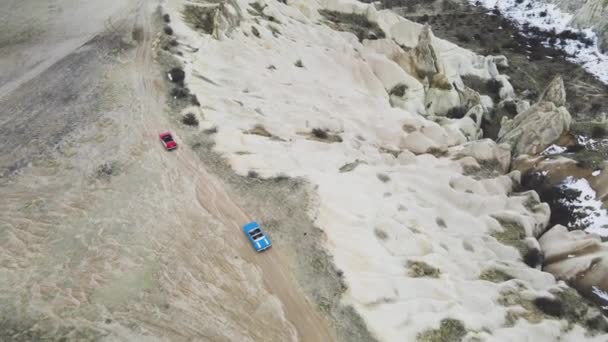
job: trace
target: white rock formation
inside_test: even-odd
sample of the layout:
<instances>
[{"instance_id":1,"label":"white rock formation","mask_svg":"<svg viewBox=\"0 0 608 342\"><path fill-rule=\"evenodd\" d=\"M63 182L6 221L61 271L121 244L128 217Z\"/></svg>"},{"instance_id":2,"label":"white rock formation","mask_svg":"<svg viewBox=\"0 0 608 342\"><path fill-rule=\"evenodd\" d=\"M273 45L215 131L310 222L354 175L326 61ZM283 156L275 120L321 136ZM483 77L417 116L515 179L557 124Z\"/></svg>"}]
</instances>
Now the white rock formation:
<instances>
[{"instance_id":1,"label":"white rock formation","mask_svg":"<svg viewBox=\"0 0 608 342\"><path fill-rule=\"evenodd\" d=\"M440 88L425 88L419 73L442 72L449 82L462 86L461 75L475 75L485 80L500 76L492 58L483 57L432 36L431 32L388 11L376 11L372 5L349 1L334 0L320 1L303 0L295 2L259 1L273 11L280 35L276 38L264 24L257 24L260 38L245 35L254 21L245 11L242 26L230 39L219 40L196 32L178 22L172 24L179 39L201 49L196 53L184 51L186 73L198 72L216 84L195 77L187 79L188 87L198 95L207 119L217 126L215 151L223 155L235 171L243 176L253 169L265 178L281 174L305 178L316 186L318 198L314 219L327 236L326 247L341 270L349 287L342 301L353 306L379 341L412 341L425 331L438 328L445 318L459 319L466 328L466 340L593 340L579 324L541 316L540 322L522 318L527 310L519 303L505 306L505 293L521 293L531 299L561 288L552 275L525 266L520 251L529 247L503 238L514 232L522 238L531 238L547 224L548 211L530 205L530 196L509 196L520 173L479 180L463 174L463 165L474 165L495 157L503 171L507 169L509 150L486 143L462 148L470 156L456 160L441 156L450 146L476 137L479 117L433 122L421 116L439 114L461 101L456 90L454 99ZM384 40L359 42L352 33L337 32L319 23L318 8L363 15L380 26L388 36ZM315 128L327 129L342 137L342 143L328 143L309 139L308 133ZM282 141L243 133L255 124L262 124ZM411 264L419 261L439 270L432 276L420 276ZM518 279L509 280L479 278L486 271L498 270ZM411 53L419 46L419 56L434 54L435 63L412 63ZM182 0L173 0L168 3L173 18L179 18ZM388 93L399 84L407 85L400 102ZM366 161L350 172L339 172L340 167L355 160ZM398 146L403 150L396 158L380 150L386 146ZM419 105L430 98L441 98L429 111ZM472 127L469 133L458 131L457 125ZM424 48L418 45L421 32ZM304 67L293 66L300 59ZM243 9L248 2L238 1Z\"/></svg>"}]
</instances>

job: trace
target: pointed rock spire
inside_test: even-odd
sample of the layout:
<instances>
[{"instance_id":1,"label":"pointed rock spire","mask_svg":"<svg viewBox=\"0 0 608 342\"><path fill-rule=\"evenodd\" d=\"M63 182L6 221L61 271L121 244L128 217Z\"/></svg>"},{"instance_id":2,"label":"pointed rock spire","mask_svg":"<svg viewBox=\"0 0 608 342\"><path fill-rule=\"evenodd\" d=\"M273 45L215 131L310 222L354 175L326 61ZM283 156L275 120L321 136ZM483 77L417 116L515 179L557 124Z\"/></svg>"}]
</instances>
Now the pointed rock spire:
<instances>
[{"instance_id":1,"label":"pointed rock spire","mask_svg":"<svg viewBox=\"0 0 608 342\"><path fill-rule=\"evenodd\" d=\"M431 42L433 35L429 25L425 25L422 30L418 38L418 43L414 50L414 60L417 73L422 79L429 75L431 76L439 72L436 54L432 45Z\"/></svg>"},{"instance_id":2,"label":"pointed rock spire","mask_svg":"<svg viewBox=\"0 0 608 342\"><path fill-rule=\"evenodd\" d=\"M539 99L539 103L541 101L553 102L557 107L566 106L566 93L564 83L560 74L552 80L542 93Z\"/></svg>"}]
</instances>

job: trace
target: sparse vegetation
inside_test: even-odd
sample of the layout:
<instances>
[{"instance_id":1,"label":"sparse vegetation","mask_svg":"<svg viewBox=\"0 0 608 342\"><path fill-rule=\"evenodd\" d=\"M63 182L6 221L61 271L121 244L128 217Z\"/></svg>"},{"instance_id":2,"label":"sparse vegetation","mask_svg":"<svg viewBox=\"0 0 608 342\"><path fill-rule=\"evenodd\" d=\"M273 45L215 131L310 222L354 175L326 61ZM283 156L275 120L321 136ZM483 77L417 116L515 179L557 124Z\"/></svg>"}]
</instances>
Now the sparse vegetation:
<instances>
[{"instance_id":1,"label":"sparse vegetation","mask_svg":"<svg viewBox=\"0 0 608 342\"><path fill-rule=\"evenodd\" d=\"M170 15L168 14L164 14L163 13L162 18L165 23L170 23L171 19L170 21Z\"/></svg>"},{"instance_id":2,"label":"sparse vegetation","mask_svg":"<svg viewBox=\"0 0 608 342\"><path fill-rule=\"evenodd\" d=\"M379 173L378 172L377 177L381 182L386 183L390 181L390 177L387 175L383 173Z\"/></svg>"},{"instance_id":3,"label":"sparse vegetation","mask_svg":"<svg viewBox=\"0 0 608 342\"><path fill-rule=\"evenodd\" d=\"M388 238L388 234L383 230L379 228L375 228L374 231L374 235L380 240L384 241Z\"/></svg>"},{"instance_id":4,"label":"sparse vegetation","mask_svg":"<svg viewBox=\"0 0 608 342\"><path fill-rule=\"evenodd\" d=\"M497 269L486 269L480 274L479 279L489 281L496 283L500 283L508 281L512 279L513 279L513 277L505 272L501 270Z\"/></svg>"},{"instance_id":5,"label":"sparse vegetation","mask_svg":"<svg viewBox=\"0 0 608 342\"><path fill-rule=\"evenodd\" d=\"M348 163L342 166L339 170L341 173L353 171L359 164L363 163L365 163L359 160L355 160L354 162Z\"/></svg>"},{"instance_id":6,"label":"sparse vegetation","mask_svg":"<svg viewBox=\"0 0 608 342\"><path fill-rule=\"evenodd\" d=\"M323 140L327 140L329 137L329 136L326 130L319 128L314 128L311 132L313 136L319 139Z\"/></svg>"},{"instance_id":7,"label":"sparse vegetation","mask_svg":"<svg viewBox=\"0 0 608 342\"><path fill-rule=\"evenodd\" d=\"M195 114L191 113L186 113L182 118L182 123L189 126L198 126L199 124L199 122Z\"/></svg>"},{"instance_id":8,"label":"sparse vegetation","mask_svg":"<svg viewBox=\"0 0 608 342\"><path fill-rule=\"evenodd\" d=\"M440 217L437 217L435 220L437 225L441 228L447 228L447 225L444 219Z\"/></svg>"},{"instance_id":9,"label":"sparse vegetation","mask_svg":"<svg viewBox=\"0 0 608 342\"><path fill-rule=\"evenodd\" d=\"M467 333L467 330L462 322L458 320L450 318L447 318L442 320L438 329L430 329L420 333L417 336L417 340L420 342L459 342L463 340Z\"/></svg>"},{"instance_id":10,"label":"sparse vegetation","mask_svg":"<svg viewBox=\"0 0 608 342\"><path fill-rule=\"evenodd\" d=\"M182 13L185 22L189 24L198 30L202 30L205 34L212 34L214 29L214 16L217 10L216 6L202 6L192 5L186 4Z\"/></svg>"},{"instance_id":11,"label":"sparse vegetation","mask_svg":"<svg viewBox=\"0 0 608 342\"><path fill-rule=\"evenodd\" d=\"M273 136L263 125L257 124L251 129L245 133L257 135L269 138Z\"/></svg>"},{"instance_id":12,"label":"sparse vegetation","mask_svg":"<svg viewBox=\"0 0 608 342\"><path fill-rule=\"evenodd\" d=\"M495 231L490 234L503 244L516 248L520 253L522 257L528 253L529 248L524 241L526 237L525 229L517 222L503 218L494 216L495 219L499 222L502 227L502 231Z\"/></svg>"},{"instance_id":13,"label":"sparse vegetation","mask_svg":"<svg viewBox=\"0 0 608 342\"><path fill-rule=\"evenodd\" d=\"M423 277L438 278L440 275L440 270L422 261L413 261L409 260L406 265L409 270L408 275L415 278Z\"/></svg>"},{"instance_id":14,"label":"sparse vegetation","mask_svg":"<svg viewBox=\"0 0 608 342\"><path fill-rule=\"evenodd\" d=\"M169 80L174 83L182 85L185 79L185 73L183 69L179 67L173 67L168 73Z\"/></svg>"},{"instance_id":15,"label":"sparse vegetation","mask_svg":"<svg viewBox=\"0 0 608 342\"><path fill-rule=\"evenodd\" d=\"M302 68L304 67L303 63L300 59L298 60L293 64L297 67Z\"/></svg>"},{"instance_id":16,"label":"sparse vegetation","mask_svg":"<svg viewBox=\"0 0 608 342\"><path fill-rule=\"evenodd\" d=\"M165 26L163 29L164 33L168 35L173 35L173 29L169 26Z\"/></svg>"},{"instance_id":17,"label":"sparse vegetation","mask_svg":"<svg viewBox=\"0 0 608 342\"><path fill-rule=\"evenodd\" d=\"M399 97L403 97L408 88L405 84L399 84L395 86L389 91L389 95L393 95Z\"/></svg>"},{"instance_id":18,"label":"sparse vegetation","mask_svg":"<svg viewBox=\"0 0 608 342\"><path fill-rule=\"evenodd\" d=\"M324 10L320 10L319 13L320 14L329 21L330 27L338 31L350 32L356 35L360 42L365 39L380 39L385 38L385 34L377 23L370 22L365 15L353 13L344 13L336 11Z\"/></svg>"},{"instance_id":19,"label":"sparse vegetation","mask_svg":"<svg viewBox=\"0 0 608 342\"><path fill-rule=\"evenodd\" d=\"M258 172L254 171L255 170L251 170L249 171L248 172L247 177L251 178L255 178L255 179L259 178L259 176Z\"/></svg>"},{"instance_id":20,"label":"sparse vegetation","mask_svg":"<svg viewBox=\"0 0 608 342\"><path fill-rule=\"evenodd\" d=\"M260 38L260 34L258 30L255 26L252 25L251 27L251 31L254 36L258 38Z\"/></svg>"}]
</instances>

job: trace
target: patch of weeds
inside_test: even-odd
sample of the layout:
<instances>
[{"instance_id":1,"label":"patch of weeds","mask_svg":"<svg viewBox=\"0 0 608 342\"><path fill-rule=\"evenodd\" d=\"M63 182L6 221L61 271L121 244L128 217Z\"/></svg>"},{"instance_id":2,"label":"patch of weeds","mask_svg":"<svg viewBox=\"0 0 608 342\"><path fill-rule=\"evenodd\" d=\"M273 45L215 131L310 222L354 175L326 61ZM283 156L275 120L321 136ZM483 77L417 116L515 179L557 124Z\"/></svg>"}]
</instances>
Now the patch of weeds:
<instances>
[{"instance_id":1,"label":"patch of weeds","mask_svg":"<svg viewBox=\"0 0 608 342\"><path fill-rule=\"evenodd\" d=\"M479 277L479 279L496 283L500 283L508 281L515 278L512 277L512 276L501 270L495 269L487 269L483 271L482 271Z\"/></svg>"},{"instance_id":2,"label":"patch of weeds","mask_svg":"<svg viewBox=\"0 0 608 342\"><path fill-rule=\"evenodd\" d=\"M495 216L492 217L497 220L503 228L502 231L495 231L490 234L495 238L501 243L506 245L511 246L517 249L522 257L528 253L529 248L524 241L526 237L525 229L517 222L503 218Z\"/></svg>"},{"instance_id":3,"label":"patch of weeds","mask_svg":"<svg viewBox=\"0 0 608 342\"><path fill-rule=\"evenodd\" d=\"M199 122L195 114L191 113L186 113L182 118L182 123L188 126L198 126L199 124Z\"/></svg>"},{"instance_id":4,"label":"patch of weeds","mask_svg":"<svg viewBox=\"0 0 608 342\"><path fill-rule=\"evenodd\" d=\"M212 6L205 6L189 5L185 5L182 14L184 21L192 26L197 30L201 30L207 34L212 34L214 29L214 17L218 7Z\"/></svg>"},{"instance_id":5,"label":"patch of weeds","mask_svg":"<svg viewBox=\"0 0 608 342\"><path fill-rule=\"evenodd\" d=\"M293 64L297 67L302 68L304 67L303 63L300 59L298 60Z\"/></svg>"},{"instance_id":6,"label":"patch of weeds","mask_svg":"<svg viewBox=\"0 0 608 342\"><path fill-rule=\"evenodd\" d=\"M182 100L188 98L190 95L189 89L184 87L174 87L170 92L171 97L175 99Z\"/></svg>"},{"instance_id":7,"label":"patch of weeds","mask_svg":"<svg viewBox=\"0 0 608 342\"><path fill-rule=\"evenodd\" d=\"M258 38L260 38L260 34L258 30L255 26L251 26L251 31L254 36Z\"/></svg>"},{"instance_id":8,"label":"patch of weeds","mask_svg":"<svg viewBox=\"0 0 608 342\"><path fill-rule=\"evenodd\" d=\"M409 270L408 275L415 278L423 277L438 278L440 275L440 270L422 261L411 261L411 260L407 262L406 266Z\"/></svg>"},{"instance_id":9,"label":"patch of weeds","mask_svg":"<svg viewBox=\"0 0 608 342\"><path fill-rule=\"evenodd\" d=\"M365 39L382 39L386 36L383 30L375 23L369 21L365 15L353 13L344 13L336 11L332 11L323 9L318 12L329 21L330 27L335 30L349 32L353 33L361 41Z\"/></svg>"},{"instance_id":10,"label":"patch of weeds","mask_svg":"<svg viewBox=\"0 0 608 342\"><path fill-rule=\"evenodd\" d=\"M608 125L606 122L594 121L573 121L570 128L570 132L575 135L585 136L589 136L595 139L600 139L606 137L608 130Z\"/></svg>"},{"instance_id":11,"label":"patch of weeds","mask_svg":"<svg viewBox=\"0 0 608 342\"><path fill-rule=\"evenodd\" d=\"M377 177L381 182L386 183L390 181L390 177L387 175L383 173L379 173L378 172Z\"/></svg>"},{"instance_id":12,"label":"patch of weeds","mask_svg":"<svg viewBox=\"0 0 608 342\"><path fill-rule=\"evenodd\" d=\"M355 160L354 162L348 163L339 168L339 172L342 173L349 172L353 171L356 167L365 162L363 162L359 160Z\"/></svg>"},{"instance_id":13,"label":"patch of weeds","mask_svg":"<svg viewBox=\"0 0 608 342\"><path fill-rule=\"evenodd\" d=\"M281 33L278 28L273 25L267 25L268 29L270 30L274 37L277 37L281 35Z\"/></svg>"},{"instance_id":14,"label":"patch of weeds","mask_svg":"<svg viewBox=\"0 0 608 342\"><path fill-rule=\"evenodd\" d=\"M252 129L246 132L246 133L250 134L257 135L269 138L273 136L265 127L259 124L256 124Z\"/></svg>"},{"instance_id":15,"label":"patch of weeds","mask_svg":"<svg viewBox=\"0 0 608 342\"><path fill-rule=\"evenodd\" d=\"M333 134L328 131L329 130L319 128L315 128L311 131L310 135L313 140L315 140L332 143L338 142L342 142L343 141L341 137L337 134Z\"/></svg>"},{"instance_id":16,"label":"patch of weeds","mask_svg":"<svg viewBox=\"0 0 608 342\"><path fill-rule=\"evenodd\" d=\"M389 95L393 95L399 97L403 97L408 88L405 84L399 84L395 86L389 91Z\"/></svg>"},{"instance_id":17,"label":"patch of weeds","mask_svg":"<svg viewBox=\"0 0 608 342\"><path fill-rule=\"evenodd\" d=\"M388 235L385 231L378 228L375 228L374 231L374 235L380 240L384 241L388 239Z\"/></svg>"},{"instance_id":18,"label":"patch of weeds","mask_svg":"<svg viewBox=\"0 0 608 342\"><path fill-rule=\"evenodd\" d=\"M421 342L459 342L463 340L467 333L467 330L462 322L458 320L450 318L447 318L442 320L438 329L429 329L417 335L417 340Z\"/></svg>"},{"instance_id":19,"label":"patch of weeds","mask_svg":"<svg viewBox=\"0 0 608 342\"><path fill-rule=\"evenodd\" d=\"M106 162L98 166L95 172L97 178L107 180L114 175L116 175L118 171L118 163L114 161L110 162Z\"/></svg>"}]
</instances>

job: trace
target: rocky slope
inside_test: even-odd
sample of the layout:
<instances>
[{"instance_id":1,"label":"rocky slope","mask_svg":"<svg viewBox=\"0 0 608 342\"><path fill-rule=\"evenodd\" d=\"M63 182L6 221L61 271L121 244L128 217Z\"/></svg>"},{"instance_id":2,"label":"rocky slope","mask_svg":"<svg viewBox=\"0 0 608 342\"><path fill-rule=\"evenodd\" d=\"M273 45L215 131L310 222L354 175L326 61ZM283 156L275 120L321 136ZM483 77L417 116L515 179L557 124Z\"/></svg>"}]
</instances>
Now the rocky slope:
<instances>
[{"instance_id":1,"label":"rocky slope","mask_svg":"<svg viewBox=\"0 0 608 342\"><path fill-rule=\"evenodd\" d=\"M185 84L201 103L200 109L186 108L183 113L193 113L201 123L200 128L184 131L194 149L212 131L215 149L238 174L267 179L291 177L302 178L312 184L315 198L310 216L327 237L325 245L345 279L341 303L353 306L375 338L384 341L423 340L446 340L448 335L457 340L602 340L607 320L567 285L540 269L542 254L537 239L549 225L550 211L535 192L520 192L520 171L509 172L512 157L544 151L570 127L571 115L565 107L561 79L556 79L538 101L530 101L516 94L507 77L500 73L497 65L509 65L505 57L483 57L434 36L431 28L408 21L388 10L377 11L374 6L351 1L241 1L214 3L172 0L163 9L174 19L170 29L177 42L164 49L181 61L187 76ZM511 102L513 121L504 121L498 144L482 138L481 118ZM496 90L494 96L482 95L465 84L471 77ZM339 318L330 310L322 310L339 326ZM321 298L311 294L321 309L326 305Z\"/></svg>"},{"instance_id":2,"label":"rocky slope","mask_svg":"<svg viewBox=\"0 0 608 342\"><path fill-rule=\"evenodd\" d=\"M608 2L601 0L587 0L583 1L573 0L549 0L550 3L553 3L566 12L572 14L572 17L570 23L577 28L591 28L598 36L600 40L600 47L604 50L608 50Z\"/></svg>"}]
</instances>

